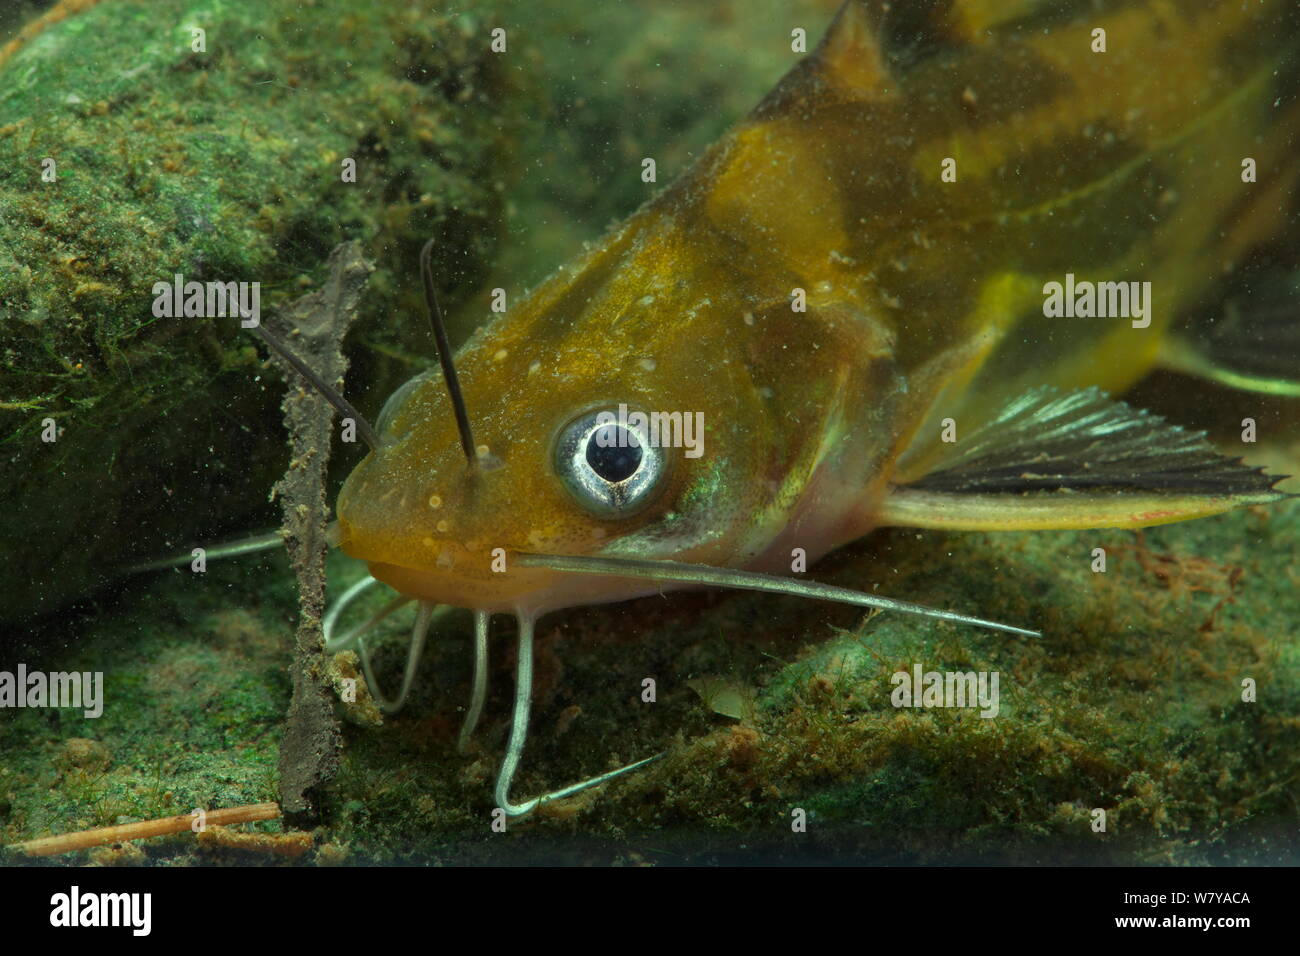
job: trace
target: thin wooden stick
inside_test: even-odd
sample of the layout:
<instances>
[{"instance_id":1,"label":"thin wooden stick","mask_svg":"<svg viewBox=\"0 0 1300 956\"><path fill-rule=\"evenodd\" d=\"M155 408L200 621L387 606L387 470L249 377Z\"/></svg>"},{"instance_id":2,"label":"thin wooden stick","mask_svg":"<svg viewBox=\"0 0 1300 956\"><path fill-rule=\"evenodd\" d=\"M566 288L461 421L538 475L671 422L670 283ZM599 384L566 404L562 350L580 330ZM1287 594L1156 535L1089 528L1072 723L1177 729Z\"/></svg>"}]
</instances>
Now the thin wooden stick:
<instances>
[{"instance_id":1,"label":"thin wooden stick","mask_svg":"<svg viewBox=\"0 0 1300 956\"><path fill-rule=\"evenodd\" d=\"M190 813L176 816L128 824L105 827L37 839L13 845L12 849L20 850L31 856L46 856L143 838L189 831L195 819ZM279 805L273 802L207 811L204 825L212 826L245 823L278 818L282 814Z\"/></svg>"}]
</instances>

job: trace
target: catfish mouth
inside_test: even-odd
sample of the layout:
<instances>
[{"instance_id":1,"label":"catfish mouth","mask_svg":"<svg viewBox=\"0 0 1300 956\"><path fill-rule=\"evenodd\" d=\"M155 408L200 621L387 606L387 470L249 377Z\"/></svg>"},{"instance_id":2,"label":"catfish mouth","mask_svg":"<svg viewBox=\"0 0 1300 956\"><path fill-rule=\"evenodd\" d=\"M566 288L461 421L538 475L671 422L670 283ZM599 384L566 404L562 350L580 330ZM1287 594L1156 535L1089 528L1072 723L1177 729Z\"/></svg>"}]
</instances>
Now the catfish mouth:
<instances>
[{"instance_id":1,"label":"catfish mouth","mask_svg":"<svg viewBox=\"0 0 1300 956\"><path fill-rule=\"evenodd\" d=\"M598 556L502 551L493 558L495 570L473 576L435 569L421 569L371 560L367 562L372 576L408 598L488 613L509 613L531 618L570 606L610 603L672 590L714 587L790 595L910 614L1032 637L1042 636L1038 631L841 587L745 570L674 561Z\"/></svg>"},{"instance_id":2,"label":"catfish mouth","mask_svg":"<svg viewBox=\"0 0 1300 956\"><path fill-rule=\"evenodd\" d=\"M507 613L534 617L572 606L619 602L671 589L654 581L614 574L601 575L595 578L561 569L528 564L526 559L538 557L563 561L567 559L555 556L505 552L494 561L505 570L472 576L436 569L423 569L377 561L367 561L372 576L402 594L417 600L490 613ZM480 557L478 564L487 563Z\"/></svg>"},{"instance_id":3,"label":"catfish mouth","mask_svg":"<svg viewBox=\"0 0 1300 956\"><path fill-rule=\"evenodd\" d=\"M365 522L349 521L346 507L342 509L338 523L338 545L346 554L367 564L371 576L411 599L470 610L497 613L539 615L568 607L628 600L672 589L673 584L643 579L639 574L591 576L529 562L536 558L570 559L583 556L537 555L486 542L481 538L465 542L448 535L429 536L405 535L395 538L368 530Z\"/></svg>"}]
</instances>

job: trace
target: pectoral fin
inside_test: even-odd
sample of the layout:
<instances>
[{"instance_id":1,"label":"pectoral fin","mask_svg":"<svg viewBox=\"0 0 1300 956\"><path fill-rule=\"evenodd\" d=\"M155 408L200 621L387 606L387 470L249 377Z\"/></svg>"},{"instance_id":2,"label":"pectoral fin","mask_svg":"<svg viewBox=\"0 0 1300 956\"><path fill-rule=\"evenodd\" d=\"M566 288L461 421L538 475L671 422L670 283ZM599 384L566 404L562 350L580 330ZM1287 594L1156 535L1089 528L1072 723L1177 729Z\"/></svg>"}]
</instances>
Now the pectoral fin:
<instances>
[{"instance_id":1,"label":"pectoral fin","mask_svg":"<svg viewBox=\"0 0 1300 956\"><path fill-rule=\"evenodd\" d=\"M1165 341L1160 360L1165 367L1238 389L1276 395L1300 396L1300 272L1292 271L1266 275L1253 282L1249 292L1227 298L1219 309L1195 317Z\"/></svg>"},{"instance_id":2,"label":"pectoral fin","mask_svg":"<svg viewBox=\"0 0 1300 956\"><path fill-rule=\"evenodd\" d=\"M952 451L921 478L891 490L878 516L878 524L963 530L1016 530L1144 527L1220 513L1242 505L1266 503L1288 496L1272 487L1284 476L1271 476L1217 452L1200 433L1190 432L1092 389L1065 393L1048 386L1031 391L1009 404L991 422L951 445Z\"/></svg>"},{"instance_id":3,"label":"pectoral fin","mask_svg":"<svg viewBox=\"0 0 1300 956\"><path fill-rule=\"evenodd\" d=\"M1283 302L1259 303L1249 313L1230 300L1220 316L1209 316L1169 337L1161 351L1161 364L1169 368L1248 392L1258 392L1270 395L1300 395L1300 308L1293 297Z\"/></svg>"}]
</instances>

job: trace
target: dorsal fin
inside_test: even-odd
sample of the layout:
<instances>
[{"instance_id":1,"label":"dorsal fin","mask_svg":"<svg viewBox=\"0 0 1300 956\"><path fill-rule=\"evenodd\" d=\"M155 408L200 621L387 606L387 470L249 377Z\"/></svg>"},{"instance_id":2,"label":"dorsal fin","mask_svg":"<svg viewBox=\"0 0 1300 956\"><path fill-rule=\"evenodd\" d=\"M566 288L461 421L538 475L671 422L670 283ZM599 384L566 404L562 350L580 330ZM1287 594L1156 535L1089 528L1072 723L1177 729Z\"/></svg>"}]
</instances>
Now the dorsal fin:
<instances>
[{"instance_id":1,"label":"dorsal fin","mask_svg":"<svg viewBox=\"0 0 1300 956\"><path fill-rule=\"evenodd\" d=\"M802 111L835 103L881 101L900 95L900 79L912 66L933 56L968 45L999 25L1049 4L1051 0L844 0L818 46L795 66L756 108L750 119L766 121L790 111Z\"/></svg>"},{"instance_id":2,"label":"dorsal fin","mask_svg":"<svg viewBox=\"0 0 1300 956\"><path fill-rule=\"evenodd\" d=\"M859 0L847 0L840 8L819 45L814 52L815 68L825 83L843 93L863 95L886 90L893 84L880 36L868 4Z\"/></svg>"},{"instance_id":3,"label":"dorsal fin","mask_svg":"<svg viewBox=\"0 0 1300 956\"><path fill-rule=\"evenodd\" d=\"M958 2L954 0L844 0L817 52L836 70L849 75L863 63L879 70L880 75L896 73L933 54L968 43L979 30L988 28L998 19L985 9L987 2Z\"/></svg>"},{"instance_id":4,"label":"dorsal fin","mask_svg":"<svg viewBox=\"0 0 1300 956\"><path fill-rule=\"evenodd\" d=\"M795 69L765 105L773 112L791 100L850 101L877 100L896 95L898 75L921 59L965 43L971 33L963 8L948 0L844 0L817 48Z\"/></svg>"},{"instance_id":5,"label":"dorsal fin","mask_svg":"<svg viewBox=\"0 0 1300 956\"><path fill-rule=\"evenodd\" d=\"M846 0L835 15L820 43L812 52L801 58L757 106L750 118L761 122L792 112L805 112L811 107L823 107L834 103L880 100L896 96L897 86L891 74L884 44L877 26L881 14L872 0Z\"/></svg>"}]
</instances>

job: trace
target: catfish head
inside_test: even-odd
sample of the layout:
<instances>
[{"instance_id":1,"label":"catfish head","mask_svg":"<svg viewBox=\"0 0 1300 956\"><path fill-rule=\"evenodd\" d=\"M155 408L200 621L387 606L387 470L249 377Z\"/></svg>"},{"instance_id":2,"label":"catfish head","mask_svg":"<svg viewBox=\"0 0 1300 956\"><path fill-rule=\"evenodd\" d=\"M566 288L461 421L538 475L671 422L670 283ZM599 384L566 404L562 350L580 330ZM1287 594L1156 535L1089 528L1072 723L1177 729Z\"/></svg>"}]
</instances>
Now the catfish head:
<instances>
[{"instance_id":1,"label":"catfish head","mask_svg":"<svg viewBox=\"0 0 1300 956\"><path fill-rule=\"evenodd\" d=\"M676 562L711 568L773 569L789 565L791 540L817 555L866 532L874 473L893 445L887 409L900 393L887 337L825 307L810 315L792 312L789 299L763 302L692 252L668 206L661 204L640 214L606 245L544 285L501 319L480 330L443 369L418 375L392 395L377 421L378 447L352 472L337 501L341 547L368 563L373 576L409 597L478 610L531 615L575 604L615 601L694 583L641 575L647 563ZM628 575L578 574L548 558L620 561Z\"/></svg>"}]
</instances>

